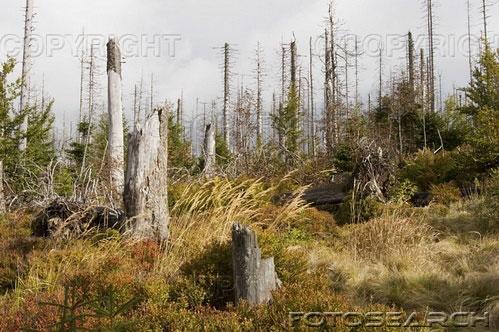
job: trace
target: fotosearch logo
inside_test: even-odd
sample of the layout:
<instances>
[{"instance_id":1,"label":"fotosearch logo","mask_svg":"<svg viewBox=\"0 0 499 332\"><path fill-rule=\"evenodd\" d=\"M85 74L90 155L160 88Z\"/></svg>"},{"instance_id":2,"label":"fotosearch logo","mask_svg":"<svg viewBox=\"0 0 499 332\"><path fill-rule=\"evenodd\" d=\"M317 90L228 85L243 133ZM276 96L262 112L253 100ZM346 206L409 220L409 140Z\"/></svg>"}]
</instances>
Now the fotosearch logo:
<instances>
[{"instance_id":1,"label":"fotosearch logo","mask_svg":"<svg viewBox=\"0 0 499 332\"><path fill-rule=\"evenodd\" d=\"M422 313L414 312L410 313L396 312L368 312L364 313L354 312L289 312L289 323L292 328L301 327L323 328L327 327L426 327L435 328L439 327L450 328L474 328L478 327L485 328L489 328L489 313L487 312L480 314L473 312L456 312L452 313L438 312L430 312Z\"/></svg>"}]
</instances>

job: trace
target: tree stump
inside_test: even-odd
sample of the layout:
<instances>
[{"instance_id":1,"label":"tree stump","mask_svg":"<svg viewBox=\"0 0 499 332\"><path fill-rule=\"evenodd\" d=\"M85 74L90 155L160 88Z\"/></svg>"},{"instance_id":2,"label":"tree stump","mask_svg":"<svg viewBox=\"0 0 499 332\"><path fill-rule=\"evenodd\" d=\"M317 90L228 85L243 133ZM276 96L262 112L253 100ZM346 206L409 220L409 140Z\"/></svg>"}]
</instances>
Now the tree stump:
<instances>
[{"instance_id":1,"label":"tree stump","mask_svg":"<svg viewBox=\"0 0 499 332\"><path fill-rule=\"evenodd\" d=\"M204 155L205 163L203 173L207 178L211 178L215 176L216 170L216 148L215 131L212 124L208 124L205 131L204 148Z\"/></svg>"},{"instance_id":2,"label":"tree stump","mask_svg":"<svg viewBox=\"0 0 499 332\"><path fill-rule=\"evenodd\" d=\"M167 133L168 129L168 111L165 107L155 110L146 117L144 128L137 126L129 138L127 172L126 170L124 197L125 208L128 218L132 219L133 230L135 237L154 239L160 241L166 241L168 237L168 228L169 220L167 186L167 163L168 141Z\"/></svg>"},{"instance_id":3,"label":"tree stump","mask_svg":"<svg viewBox=\"0 0 499 332\"><path fill-rule=\"evenodd\" d=\"M237 223L233 225L232 232L233 268L234 276L235 298L236 305L243 300L252 305L264 304L270 301L272 297L272 291L278 288L281 283L275 271L274 257L262 259L255 232Z\"/></svg>"}]
</instances>

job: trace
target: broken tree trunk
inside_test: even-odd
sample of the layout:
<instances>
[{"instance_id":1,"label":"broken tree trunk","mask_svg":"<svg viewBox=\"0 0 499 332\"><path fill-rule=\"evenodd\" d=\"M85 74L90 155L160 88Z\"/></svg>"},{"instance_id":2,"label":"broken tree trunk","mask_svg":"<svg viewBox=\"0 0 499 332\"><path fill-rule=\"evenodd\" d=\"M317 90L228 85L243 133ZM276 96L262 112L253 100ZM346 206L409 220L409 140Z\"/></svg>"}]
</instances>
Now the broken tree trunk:
<instances>
[{"instance_id":1,"label":"broken tree trunk","mask_svg":"<svg viewBox=\"0 0 499 332\"><path fill-rule=\"evenodd\" d=\"M136 237L154 239L160 241L166 241L168 237L168 228L169 220L167 190L167 154L168 140L167 136L168 126L168 110L160 107L148 115L143 128L139 125L129 138L128 153L128 160L125 184L124 197L125 208L128 216L133 222L133 231Z\"/></svg>"},{"instance_id":2,"label":"broken tree trunk","mask_svg":"<svg viewBox=\"0 0 499 332\"><path fill-rule=\"evenodd\" d=\"M211 178L215 175L216 171L216 150L215 131L211 123L206 126L204 145L204 156L205 162L204 169L204 173L207 178Z\"/></svg>"},{"instance_id":3,"label":"broken tree trunk","mask_svg":"<svg viewBox=\"0 0 499 332\"><path fill-rule=\"evenodd\" d=\"M123 125L123 117L121 77L121 53L119 47L114 39L110 39L107 45L107 62L108 84L108 104L109 126L109 134L108 139L109 143L108 152L108 160L110 172L110 181L113 197L117 197L119 202L122 200L122 196L124 185L124 148Z\"/></svg>"},{"instance_id":4,"label":"broken tree trunk","mask_svg":"<svg viewBox=\"0 0 499 332\"><path fill-rule=\"evenodd\" d=\"M255 232L246 227L242 226L238 223L233 225L232 232L233 267L235 291L235 301L237 305L241 301L246 301L252 305L264 304L270 301L272 297L271 292L280 286L281 283L276 274L273 257L262 259Z\"/></svg>"}]
</instances>

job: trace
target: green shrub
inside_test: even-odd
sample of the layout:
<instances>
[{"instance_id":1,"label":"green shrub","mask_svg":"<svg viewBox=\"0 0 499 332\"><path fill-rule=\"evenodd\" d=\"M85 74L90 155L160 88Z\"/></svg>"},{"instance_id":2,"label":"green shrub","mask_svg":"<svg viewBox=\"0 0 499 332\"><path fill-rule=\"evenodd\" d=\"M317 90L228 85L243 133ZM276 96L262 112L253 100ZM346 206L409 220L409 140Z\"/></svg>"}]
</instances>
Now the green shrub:
<instances>
[{"instance_id":1,"label":"green shrub","mask_svg":"<svg viewBox=\"0 0 499 332\"><path fill-rule=\"evenodd\" d=\"M438 204L449 205L458 201L461 199L461 193L460 189L451 183L432 185L430 191L433 202Z\"/></svg>"},{"instance_id":2,"label":"green shrub","mask_svg":"<svg viewBox=\"0 0 499 332\"><path fill-rule=\"evenodd\" d=\"M456 163L451 153L443 152L436 154L429 150L421 150L412 158L407 161L405 166L400 172L400 176L402 180L408 180L417 185L420 190L425 191L429 191L432 184L439 184L448 182L454 180L457 176Z\"/></svg>"}]
</instances>

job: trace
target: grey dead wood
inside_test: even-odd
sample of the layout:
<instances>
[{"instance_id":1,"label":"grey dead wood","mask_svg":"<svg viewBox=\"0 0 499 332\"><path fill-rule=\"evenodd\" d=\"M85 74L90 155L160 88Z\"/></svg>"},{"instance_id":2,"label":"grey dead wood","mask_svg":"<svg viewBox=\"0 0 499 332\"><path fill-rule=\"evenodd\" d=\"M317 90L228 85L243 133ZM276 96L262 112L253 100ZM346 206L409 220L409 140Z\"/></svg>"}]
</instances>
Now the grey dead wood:
<instances>
[{"instance_id":1,"label":"grey dead wood","mask_svg":"<svg viewBox=\"0 0 499 332\"><path fill-rule=\"evenodd\" d=\"M279 287L281 283L275 270L274 257L262 259L255 232L248 228L236 223L232 229L232 244L233 266L235 294L235 300L236 304L245 301L252 305L268 303L272 298L272 292Z\"/></svg>"},{"instance_id":2,"label":"grey dead wood","mask_svg":"<svg viewBox=\"0 0 499 332\"><path fill-rule=\"evenodd\" d=\"M128 160L125 180L124 201L127 217L131 219L132 231L136 237L164 241L168 240L168 228L169 220L167 186L167 162L168 140L167 136L168 126L168 111L166 107L155 110L147 116L143 128L139 124L130 135L128 147Z\"/></svg>"},{"instance_id":3,"label":"grey dead wood","mask_svg":"<svg viewBox=\"0 0 499 332\"><path fill-rule=\"evenodd\" d=\"M111 188L112 195L117 197L118 201L122 201L122 194L124 186L124 146L123 123L122 89L121 64L121 54L119 46L114 39L110 39L107 45L107 63L108 85L108 114L109 118L108 151L108 163Z\"/></svg>"},{"instance_id":4,"label":"grey dead wood","mask_svg":"<svg viewBox=\"0 0 499 332\"><path fill-rule=\"evenodd\" d=\"M204 155L205 163L203 172L204 172L205 177L210 178L214 177L216 173L216 149L215 132L214 128L212 124L208 124L205 131L204 148Z\"/></svg>"}]
</instances>

